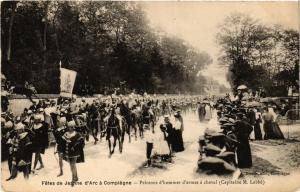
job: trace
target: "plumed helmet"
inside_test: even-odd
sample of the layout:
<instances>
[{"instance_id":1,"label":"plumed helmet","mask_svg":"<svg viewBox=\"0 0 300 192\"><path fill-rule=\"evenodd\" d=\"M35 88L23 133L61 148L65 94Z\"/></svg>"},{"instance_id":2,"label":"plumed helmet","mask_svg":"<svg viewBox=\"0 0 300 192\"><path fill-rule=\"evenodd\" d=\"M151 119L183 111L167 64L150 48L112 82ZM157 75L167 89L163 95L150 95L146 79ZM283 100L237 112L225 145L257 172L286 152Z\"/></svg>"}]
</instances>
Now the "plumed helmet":
<instances>
[{"instance_id":1,"label":"plumed helmet","mask_svg":"<svg viewBox=\"0 0 300 192\"><path fill-rule=\"evenodd\" d=\"M13 122L11 121L7 121L6 123L5 121L4 128L12 128L13 126Z\"/></svg>"},{"instance_id":2,"label":"plumed helmet","mask_svg":"<svg viewBox=\"0 0 300 192\"><path fill-rule=\"evenodd\" d=\"M70 127L75 127L76 125L75 121L73 120L68 122L67 121L67 126Z\"/></svg>"},{"instance_id":3,"label":"plumed helmet","mask_svg":"<svg viewBox=\"0 0 300 192\"><path fill-rule=\"evenodd\" d=\"M21 130L25 129L25 127L23 123L18 123L17 125L16 123L15 130Z\"/></svg>"}]
</instances>

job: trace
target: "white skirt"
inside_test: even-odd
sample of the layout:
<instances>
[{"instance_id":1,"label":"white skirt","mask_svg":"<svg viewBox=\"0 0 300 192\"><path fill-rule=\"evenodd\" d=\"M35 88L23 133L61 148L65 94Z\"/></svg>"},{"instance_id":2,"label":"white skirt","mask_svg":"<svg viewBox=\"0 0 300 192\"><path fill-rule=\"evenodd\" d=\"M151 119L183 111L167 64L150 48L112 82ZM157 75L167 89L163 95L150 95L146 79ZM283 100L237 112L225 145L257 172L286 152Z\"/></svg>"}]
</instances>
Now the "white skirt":
<instances>
[{"instance_id":1,"label":"white skirt","mask_svg":"<svg viewBox=\"0 0 300 192\"><path fill-rule=\"evenodd\" d=\"M154 147L154 151L159 155L165 155L170 153L169 147L167 142L168 141L164 140L163 134L162 136L158 138L157 142L155 142L156 146Z\"/></svg>"}]
</instances>

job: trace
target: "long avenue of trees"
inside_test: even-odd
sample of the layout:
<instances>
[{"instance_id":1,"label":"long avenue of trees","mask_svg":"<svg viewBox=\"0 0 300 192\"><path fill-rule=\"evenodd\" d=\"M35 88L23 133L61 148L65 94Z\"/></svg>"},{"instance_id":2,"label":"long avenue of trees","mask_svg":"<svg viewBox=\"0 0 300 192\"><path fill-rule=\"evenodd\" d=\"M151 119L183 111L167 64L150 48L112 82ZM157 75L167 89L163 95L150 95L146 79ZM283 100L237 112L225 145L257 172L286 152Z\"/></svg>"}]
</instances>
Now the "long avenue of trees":
<instances>
[{"instance_id":1,"label":"long avenue of trees","mask_svg":"<svg viewBox=\"0 0 300 192\"><path fill-rule=\"evenodd\" d=\"M27 81L33 84L39 93L59 93L59 61L63 61L61 66L78 71L74 92L78 94L87 87L97 93L103 93L105 89L117 87L121 84L130 90L134 89L139 92L158 93L203 93L205 78L198 73L212 62L212 58L205 52L200 52L184 41L179 38L162 35L149 27L148 20L138 2L127 2L85 1L81 2L71 1L3 1L1 5L1 19L2 73L14 84L22 84Z\"/></svg>"}]
</instances>

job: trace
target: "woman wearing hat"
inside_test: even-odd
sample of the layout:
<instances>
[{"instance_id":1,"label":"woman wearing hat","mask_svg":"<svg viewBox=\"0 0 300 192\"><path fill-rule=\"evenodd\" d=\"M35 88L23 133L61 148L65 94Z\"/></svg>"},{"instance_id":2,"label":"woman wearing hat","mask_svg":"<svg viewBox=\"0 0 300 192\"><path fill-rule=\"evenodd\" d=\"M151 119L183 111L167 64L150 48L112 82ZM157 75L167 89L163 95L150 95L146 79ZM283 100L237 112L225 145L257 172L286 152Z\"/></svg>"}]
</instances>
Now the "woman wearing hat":
<instances>
[{"instance_id":1,"label":"woman wearing hat","mask_svg":"<svg viewBox=\"0 0 300 192\"><path fill-rule=\"evenodd\" d=\"M160 155L162 163L164 161L171 160L170 153L168 145L167 138L168 135L166 131L166 127L162 126L160 128L161 131L158 133L159 135L157 139L157 147L154 148L157 148L156 151L158 155Z\"/></svg>"},{"instance_id":2,"label":"woman wearing hat","mask_svg":"<svg viewBox=\"0 0 300 192\"><path fill-rule=\"evenodd\" d=\"M11 174L7 181L13 179L17 177L18 170L23 172L25 180L29 178L30 169L31 165L32 149L32 143L28 133L25 130L25 126L20 121L15 127L15 133L12 138L8 140L9 150L9 154L11 161Z\"/></svg>"},{"instance_id":3,"label":"woman wearing hat","mask_svg":"<svg viewBox=\"0 0 300 192\"><path fill-rule=\"evenodd\" d=\"M169 148L169 152L170 156L172 155L173 151L172 147L174 146L174 130L173 126L170 122L170 119L168 115L165 115L164 118L164 123L160 125L160 127L164 127L165 128L167 133L167 137L166 139L168 143Z\"/></svg>"},{"instance_id":4,"label":"woman wearing hat","mask_svg":"<svg viewBox=\"0 0 300 192\"><path fill-rule=\"evenodd\" d=\"M175 152L179 152L184 151L184 147L182 133L184 129L183 124L183 120L181 114L180 116L180 111L176 111L176 113L174 115L174 120L173 125L174 129L173 134L174 138L173 151Z\"/></svg>"},{"instance_id":5,"label":"woman wearing hat","mask_svg":"<svg viewBox=\"0 0 300 192\"><path fill-rule=\"evenodd\" d=\"M203 102L205 105L205 111L204 120L209 121L212 117L212 108L209 102L210 101L203 101Z\"/></svg>"},{"instance_id":6,"label":"woman wearing hat","mask_svg":"<svg viewBox=\"0 0 300 192\"><path fill-rule=\"evenodd\" d=\"M236 154L237 154L238 166L240 168L250 168L252 165L252 157L251 150L249 142L249 136L253 129L251 125L248 123L246 117L245 119L245 114L241 113L237 113L237 120L235 123L235 127L236 131L237 139L239 143L237 147Z\"/></svg>"},{"instance_id":7,"label":"woman wearing hat","mask_svg":"<svg viewBox=\"0 0 300 192\"><path fill-rule=\"evenodd\" d=\"M45 150L48 146L48 125L44 122L42 121L42 117L40 114L34 116L34 122L32 130L34 133L33 146L33 150L35 154L35 158L33 170L35 170L36 167L38 162L40 162L40 167L36 169L38 170L44 168L44 167L41 155L45 153Z\"/></svg>"},{"instance_id":8,"label":"woman wearing hat","mask_svg":"<svg viewBox=\"0 0 300 192\"><path fill-rule=\"evenodd\" d=\"M82 135L75 131L75 127L76 125L75 121L69 121L67 124L67 130L68 130L62 137L62 139L63 159L69 162L72 174L72 186L78 179L76 163L79 163L84 162L84 155L83 148L85 144Z\"/></svg>"}]
</instances>

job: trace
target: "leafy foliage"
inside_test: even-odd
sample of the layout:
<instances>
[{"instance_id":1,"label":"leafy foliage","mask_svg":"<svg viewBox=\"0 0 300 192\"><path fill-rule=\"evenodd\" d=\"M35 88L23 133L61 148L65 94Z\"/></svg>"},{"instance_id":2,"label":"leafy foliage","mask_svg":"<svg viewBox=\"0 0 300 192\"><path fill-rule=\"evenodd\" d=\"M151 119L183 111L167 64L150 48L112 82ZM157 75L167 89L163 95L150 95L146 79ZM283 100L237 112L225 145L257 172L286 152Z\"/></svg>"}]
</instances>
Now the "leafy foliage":
<instances>
[{"instance_id":1,"label":"leafy foliage","mask_svg":"<svg viewBox=\"0 0 300 192\"><path fill-rule=\"evenodd\" d=\"M245 84L253 89L265 88L271 96L275 86L285 87L281 94L287 93L287 87L292 86L298 86L299 76L299 67L297 67L299 63L299 32L291 29L285 29L280 26L266 26L259 21L243 13L234 13L226 18L223 23L219 26L219 31L217 35L218 42L222 49L222 54L220 58L220 63L229 67L229 71L227 77L231 84L233 89L242 84Z\"/></svg>"},{"instance_id":2,"label":"leafy foliage","mask_svg":"<svg viewBox=\"0 0 300 192\"><path fill-rule=\"evenodd\" d=\"M1 18L2 26L1 30L3 50L7 50L9 43L6 39L11 35L11 59L7 58L6 51L2 52L2 70L8 79L12 80L14 84L21 84L25 81L33 82L39 93L59 93L59 61L62 61L62 67L76 70L78 74L75 85L74 92L78 94L86 94L84 90L89 89L91 93L101 93L123 84L129 92L134 89L139 92L174 93L200 93L204 91L199 85L205 83L205 78L196 74L203 69L213 61L207 53L198 51L181 39L160 35L151 29L139 3L135 2L127 2L85 1L81 2L73 1L60 1L30 2L22 1L16 3L15 15L11 34L9 30L9 22L13 14L12 8L14 5L9 1L3 1L1 5L2 13Z\"/></svg>"}]
</instances>

